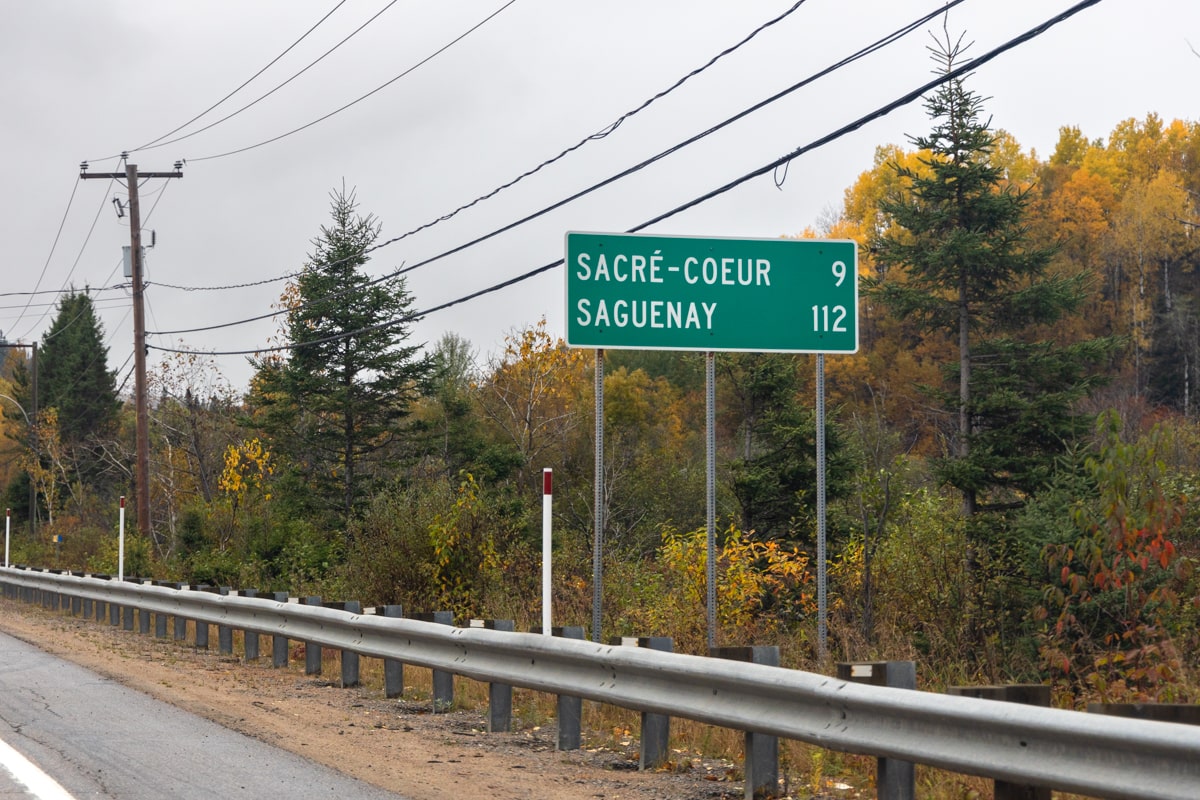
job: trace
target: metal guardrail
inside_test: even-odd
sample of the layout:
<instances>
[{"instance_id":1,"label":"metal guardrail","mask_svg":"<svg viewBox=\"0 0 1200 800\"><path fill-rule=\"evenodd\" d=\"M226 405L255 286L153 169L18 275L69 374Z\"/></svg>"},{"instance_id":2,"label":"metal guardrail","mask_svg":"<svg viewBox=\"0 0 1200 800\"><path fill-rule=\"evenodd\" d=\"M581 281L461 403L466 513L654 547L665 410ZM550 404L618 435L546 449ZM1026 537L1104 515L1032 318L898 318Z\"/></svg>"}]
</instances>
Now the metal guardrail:
<instances>
[{"instance_id":1,"label":"metal guardrail","mask_svg":"<svg viewBox=\"0 0 1200 800\"><path fill-rule=\"evenodd\" d=\"M762 665L538 635L473 628L454 628L415 620L355 614L320 607L0 567L0 586L24 587L299 640L488 681L583 698L632 709L691 719L724 727L799 740L833 750L906 760L955 772L1043 786L1097 797L1195 800L1200 794L1200 727L1089 715L1085 713L853 683L817 674Z\"/></svg>"}]
</instances>

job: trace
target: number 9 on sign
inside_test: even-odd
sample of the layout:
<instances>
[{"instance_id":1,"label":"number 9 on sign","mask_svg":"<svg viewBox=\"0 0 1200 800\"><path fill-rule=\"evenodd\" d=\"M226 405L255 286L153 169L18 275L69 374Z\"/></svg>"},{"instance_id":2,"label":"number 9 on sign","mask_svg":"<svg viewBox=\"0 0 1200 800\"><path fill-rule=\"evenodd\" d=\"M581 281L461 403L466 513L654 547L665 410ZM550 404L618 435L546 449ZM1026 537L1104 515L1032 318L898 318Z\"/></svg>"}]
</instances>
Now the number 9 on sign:
<instances>
[{"instance_id":1,"label":"number 9 on sign","mask_svg":"<svg viewBox=\"0 0 1200 800\"><path fill-rule=\"evenodd\" d=\"M836 280L835 286L840 287L845 280L847 268L845 262L839 260L834 262L832 265L832 273Z\"/></svg>"}]
</instances>

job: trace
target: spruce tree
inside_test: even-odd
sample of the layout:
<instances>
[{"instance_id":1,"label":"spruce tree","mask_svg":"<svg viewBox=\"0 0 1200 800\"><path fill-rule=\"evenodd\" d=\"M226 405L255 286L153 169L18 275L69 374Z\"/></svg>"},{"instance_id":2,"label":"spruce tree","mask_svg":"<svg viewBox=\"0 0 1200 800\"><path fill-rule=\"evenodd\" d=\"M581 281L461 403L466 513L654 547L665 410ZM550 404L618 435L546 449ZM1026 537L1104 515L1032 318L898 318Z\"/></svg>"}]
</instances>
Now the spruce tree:
<instances>
[{"instance_id":1,"label":"spruce tree","mask_svg":"<svg viewBox=\"0 0 1200 800\"><path fill-rule=\"evenodd\" d=\"M301 495L311 507L334 512L345 521L360 508L372 489L394 463L394 446L403 420L428 369L427 359L418 356L420 346L408 345L411 298L401 277L373 280L362 270L369 260L366 252L377 239L382 226L373 215L358 215L355 196L344 189L331 193L331 225L321 227L308 263L296 280L284 332L291 347L286 357L256 361L255 399L262 409L262 421L277 450L287 455L301 482Z\"/></svg>"},{"instance_id":2,"label":"spruce tree","mask_svg":"<svg viewBox=\"0 0 1200 800\"><path fill-rule=\"evenodd\" d=\"M735 455L729 466L732 492L741 509L741 526L761 539L805 540L806 520L814 519L816 500L816 419L814 411L802 404L803 387L800 370L801 361L797 356L769 353L723 354L718 363L729 379L729 410L723 415L727 426L735 427ZM846 493L851 466L838 426L826 421L828 498L839 498Z\"/></svg>"},{"instance_id":3,"label":"spruce tree","mask_svg":"<svg viewBox=\"0 0 1200 800\"><path fill-rule=\"evenodd\" d=\"M114 434L121 405L117 396L115 372L108 369L103 327L96 314L92 298L85 292L71 291L60 299L56 315L41 344L38 360L39 405L41 409L57 408L59 436L65 448L72 456L79 476L84 483L95 485L106 470L103 456L105 440Z\"/></svg>"},{"instance_id":4,"label":"spruce tree","mask_svg":"<svg viewBox=\"0 0 1200 800\"><path fill-rule=\"evenodd\" d=\"M880 207L894 224L870 246L884 278L868 283L868 295L919 327L924 335L947 335L957 346L957 360L943 365L946 385L933 392L955 422L946 454L934 464L939 477L961 493L964 514L1017 505L1048 482L1055 457L1091 428L1090 420L1076 412L1075 405L1098 381L1097 369L1119 344L1110 338L1060 346L1053 340L1052 324L1077 308L1082 298L1082 283L1047 273L1055 251L1034 245L1024 222L1031 195L1008 184L1004 171L993 159L998 138L983 115L983 99L967 89L961 77L945 82L925 104L934 124L931 133L911 140L922 152L923 171L896 166L908 190L885 200ZM947 40L934 53L941 69L948 73L959 66L963 42Z\"/></svg>"}]
</instances>

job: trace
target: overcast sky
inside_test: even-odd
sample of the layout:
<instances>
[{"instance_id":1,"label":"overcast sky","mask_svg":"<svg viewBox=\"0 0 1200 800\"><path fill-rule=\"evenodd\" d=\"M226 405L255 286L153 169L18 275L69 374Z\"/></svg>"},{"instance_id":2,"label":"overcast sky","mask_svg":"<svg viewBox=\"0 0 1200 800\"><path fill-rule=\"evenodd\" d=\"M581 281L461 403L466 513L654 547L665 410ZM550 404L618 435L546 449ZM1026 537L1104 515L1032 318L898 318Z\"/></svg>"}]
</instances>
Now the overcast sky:
<instances>
[{"instance_id":1,"label":"overcast sky","mask_svg":"<svg viewBox=\"0 0 1200 800\"><path fill-rule=\"evenodd\" d=\"M269 313L284 283L200 292L171 287L221 287L276 278L301 268L329 212L329 193L343 184L356 191L361 211L378 216L386 241L444 216L597 132L793 6L795 0L385 0L9 0L0 20L0 151L5 154L6 190L0 198L6 251L0 285L0 329L10 341L40 339L54 317L55 293L69 286L94 288L109 345L109 365L123 380L131 368L132 324L120 264L130 231L111 203L126 190L106 180L77 180L81 160L95 173L122 171L121 151L142 171L168 171L184 158L183 179L148 181L141 187L143 230L155 230L157 245L147 255L147 329L153 331L191 330ZM736 179L906 94L931 78L930 32L942 32L939 21L582 200L407 274L416 309L428 309L562 258L566 230L622 232ZM940 7L934 0L807 0L780 22L611 132L484 203L370 254L372 276L422 262L537 211L680 143ZM986 98L993 123L1048 158L1063 125L1078 125L1088 138L1104 138L1124 118L1195 119L1200 69L1200 3L1190 0L1103 0L979 69L968 85ZM844 190L871 164L875 147L928 131L926 113L917 102L793 161L785 173L766 174L646 231L701 236L770 237L797 233L840 205ZM492 294L431 314L413 327L414 341L432 344L447 330L469 338L483 359L502 346L504 334L546 317L554 335L563 334L563 271L559 268ZM976 57L1073 6L1070 0L966 0L949 12L949 30L966 33ZM150 336L151 344L215 352L266 346L279 323L265 320L213 330ZM201 119L163 138L241 86L335 8L327 19L269 69ZM241 390L252 373L244 356L217 356L221 372ZM234 153L307 125L412 70L341 113L277 141ZM295 75L378 13L355 37L269 97L255 101ZM210 127L171 144L136 151L147 143L174 139Z\"/></svg>"}]
</instances>

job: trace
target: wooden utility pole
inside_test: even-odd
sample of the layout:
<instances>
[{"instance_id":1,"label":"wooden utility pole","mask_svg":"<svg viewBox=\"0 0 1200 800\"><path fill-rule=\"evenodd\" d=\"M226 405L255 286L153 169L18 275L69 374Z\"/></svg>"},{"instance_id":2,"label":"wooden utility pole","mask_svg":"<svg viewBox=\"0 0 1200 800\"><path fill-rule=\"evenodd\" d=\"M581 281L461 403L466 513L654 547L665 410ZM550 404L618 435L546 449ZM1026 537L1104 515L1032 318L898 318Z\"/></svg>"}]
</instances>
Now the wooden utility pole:
<instances>
[{"instance_id":1,"label":"wooden utility pole","mask_svg":"<svg viewBox=\"0 0 1200 800\"><path fill-rule=\"evenodd\" d=\"M164 178L182 178L182 162L176 162L174 172L155 172L139 173L136 165L127 162L125 172L88 174L86 161L81 167L81 179L106 178L126 181L129 203L131 246L130 252L134 331L136 453L135 466L135 487L137 526L140 533L149 538L152 534L149 483L149 450L148 397L146 381L146 354L143 293L144 287L138 183L139 179Z\"/></svg>"}]
</instances>

